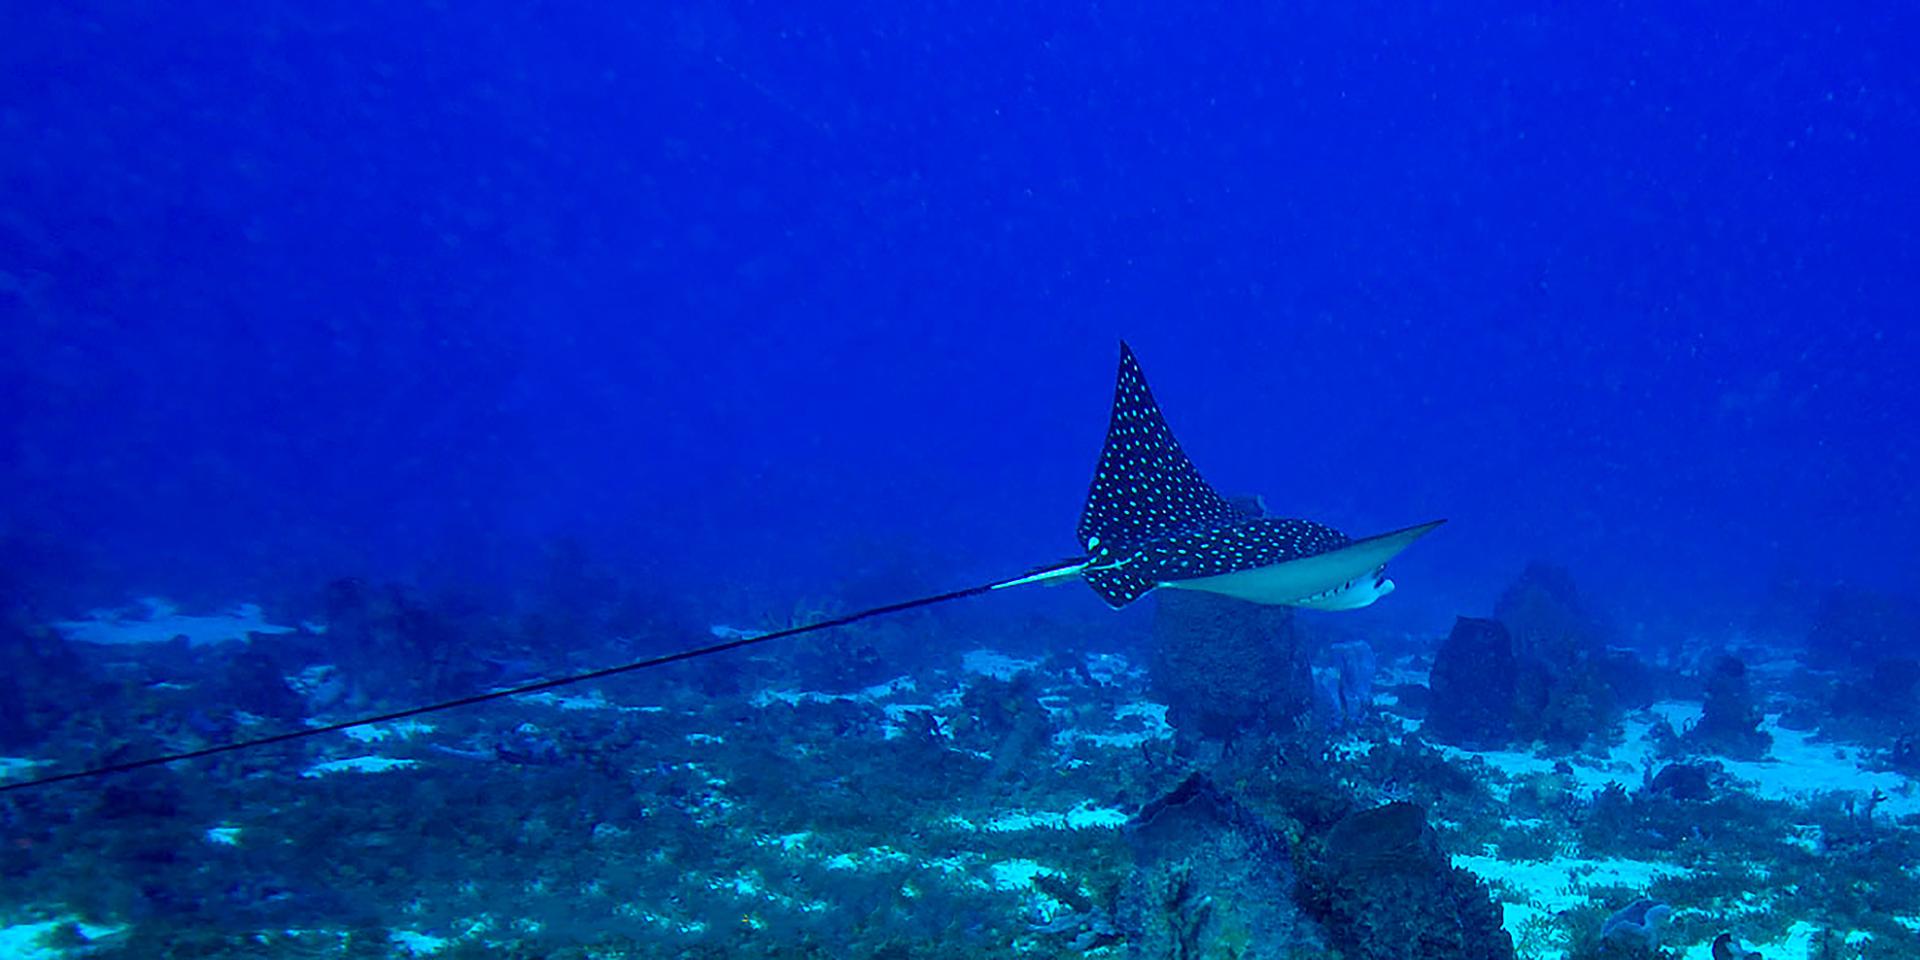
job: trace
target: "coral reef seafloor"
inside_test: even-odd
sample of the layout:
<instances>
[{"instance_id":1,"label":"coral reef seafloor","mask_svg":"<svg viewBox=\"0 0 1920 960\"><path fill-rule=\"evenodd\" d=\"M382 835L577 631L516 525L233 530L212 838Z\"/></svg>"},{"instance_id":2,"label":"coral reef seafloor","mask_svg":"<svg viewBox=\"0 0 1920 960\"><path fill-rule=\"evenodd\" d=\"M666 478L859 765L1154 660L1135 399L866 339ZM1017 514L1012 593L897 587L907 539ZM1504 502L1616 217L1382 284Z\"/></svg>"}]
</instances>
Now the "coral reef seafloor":
<instances>
[{"instance_id":1,"label":"coral reef seafloor","mask_svg":"<svg viewBox=\"0 0 1920 960\"><path fill-rule=\"evenodd\" d=\"M102 780L20 793L0 800L0 954L15 957L1130 957L1837 957L1920 957L1920 804L1898 735L1857 725L1829 733L1793 720L1801 704L1899 677L1825 675L1758 647L1665 671L1613 671L1570 617L1542 617L1554 594L1540 589L1506 616L1558 623L1529 633L1466 620L1449 642L1385 637L1314 644L1290 622L1265 625L1289 646L1272 657L1289 688L1232 713L1216 689L1209 710L1165 701L1203 688L1170 671L1230 669L1196 654L1177 661L1085 651L1028 657L961 649L890 676L879 654L931 620L576 688ZM52 732L11 746L0 776L15 777L331 720L383 702L310 663L283 675L273 645L300 639L246 611L246 625L170 621L168 642L123 642L71 689L17 691L18 727ZM1480 657L1515 665L1494 701L1459 680L1448 651ZM100 697L139 725L111 730L84 711L47 712L46 695ZM497 658L470 668L503 683L519 669ZM193 642L199 629L253 636L251 642ZM1561 673L1528 654L1550 635ZM70 656L40 636L34 656Z\"/></svg>"}]
</instances>

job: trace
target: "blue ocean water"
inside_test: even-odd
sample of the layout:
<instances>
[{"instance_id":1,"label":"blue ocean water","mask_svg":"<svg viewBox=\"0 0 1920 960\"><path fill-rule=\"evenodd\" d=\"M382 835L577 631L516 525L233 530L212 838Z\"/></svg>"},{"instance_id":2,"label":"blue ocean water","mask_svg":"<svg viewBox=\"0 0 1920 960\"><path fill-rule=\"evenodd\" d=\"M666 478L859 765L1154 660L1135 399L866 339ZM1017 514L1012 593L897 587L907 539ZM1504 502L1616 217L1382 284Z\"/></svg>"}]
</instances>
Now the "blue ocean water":
<instances>
[{"instance_id":1,"label":"blue ocean water","mask_svg":"<svg viewBox=\"0 0 1920 960\"><path fill-rule=\"evenodd\" d=\"M1314 884L1313 843L1338 845L1338 830L1280 798L1305 795L1272 779L1289 749L1312 753L1317 789L1380 810L1410 789L1482 880L1504 863L1638 863L1591 904L1478 894L1504 903L1521 956L1702 950L1722 927L1773 949L1920 957L1919 877L1842 905L1784 896L1741 932L1731 865L1893 863L1919 845L1920 689L1910 675L1919 508L1920 88L1911 67L1916 14L1898 6L1276 4L1256 7L675 3L615 5L16 3L0 15L0 470L10 777L224 743L710 642L1018 574L1082 549L1073 535L1103 438L1120 340L1132 346L1185 450L1219 490L1359 535L1449 520L1390 569L1399 589L1357 613L1200 627L1153 598L1116 613L1078 586L985 597L828 637L650 671L600 690L601 711L518 701L437 717L415 740L316 740L0 801L11 840L0 920L45 955L1365 955ZM1253 919L1157 954L1141 813L1198 773L1219 820L1277 829L1322 932ZM1423 751L1418 733L1456 618L1500 615L1524 664L1593 661L1541 697L1594 702L1511 740ZM1308 746L1220 706L1230 681L1311 693L1298 669L1354 672L1338 644L1367 643L1364 707ZM1526 832L1589 822L1616 780L1649 849L1517 854ZM1684 940L1579 938L1644 895L1670 904ZM1169 653L1209 629L1290 638L1252 678L1241 641L1199 644L1220 662ZM1715 764L1710 801L1653 788L1658 760ZM632 884L623 905L569 912L539 897L565 884ZM307 774L406 741L394 773ZM1823 824L1805 847L1756 851L1781 823ZM405 810L467 810L470 829L435 835ZM1685 741L1735 702L1729 740ZM1292 889L1276 878L1207 876L1232 889ZM1647 798L1733 806L1687 819ZM841 740L873 751L786 767ZM294 826L327 802L333 841ZM684 889L647 872L670 850ZM461 857L491 869L463 895ZM1846 754L1853 774L1795 764Z\"/></svg>"}]
</instances>

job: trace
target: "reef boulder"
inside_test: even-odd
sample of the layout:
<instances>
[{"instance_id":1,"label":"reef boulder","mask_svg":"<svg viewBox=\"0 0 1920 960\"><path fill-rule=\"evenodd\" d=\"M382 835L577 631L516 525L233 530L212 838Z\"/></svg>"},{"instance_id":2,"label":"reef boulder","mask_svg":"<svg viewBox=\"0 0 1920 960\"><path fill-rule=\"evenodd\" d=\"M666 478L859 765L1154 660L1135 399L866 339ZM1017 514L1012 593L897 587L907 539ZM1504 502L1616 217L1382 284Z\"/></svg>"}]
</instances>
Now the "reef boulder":
<instances>
[{"instance_id":1,"label":"reef boulder","mask_svg":"<svg viewBox=\"0 0 1920 960\"><path fill-rule=\"evenodd\" d=\"M1431 696L1423 732L1431 739L1477 749L1501 748L1512 740L1517 668L1511 637L1504 625L1496 620L1460 617L1438 651L1429 681Z\"/></svg>"}]
</instances>

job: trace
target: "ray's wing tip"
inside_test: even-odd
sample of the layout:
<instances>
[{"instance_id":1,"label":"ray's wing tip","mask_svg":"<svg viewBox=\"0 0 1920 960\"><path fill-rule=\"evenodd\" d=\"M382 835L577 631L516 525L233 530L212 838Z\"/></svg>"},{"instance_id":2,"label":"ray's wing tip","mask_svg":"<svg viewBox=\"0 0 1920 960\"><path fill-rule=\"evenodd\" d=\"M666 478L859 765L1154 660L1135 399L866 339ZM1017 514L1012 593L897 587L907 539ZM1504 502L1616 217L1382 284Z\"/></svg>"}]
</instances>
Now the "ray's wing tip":
<instances>
[{"instance_id":1,"label":"ray's wing tip","mask_svg":"<svg viewBox=\"0 0 1920 960\"><path fill-rule=\"evenodd\" d=\"M1448 518L1440 518L1383 533L1361 538L1354 542L1369 542L1389 540L1403 540L1406 545L1431 533L1448 522Z\"/></svg>"}]
</instances>

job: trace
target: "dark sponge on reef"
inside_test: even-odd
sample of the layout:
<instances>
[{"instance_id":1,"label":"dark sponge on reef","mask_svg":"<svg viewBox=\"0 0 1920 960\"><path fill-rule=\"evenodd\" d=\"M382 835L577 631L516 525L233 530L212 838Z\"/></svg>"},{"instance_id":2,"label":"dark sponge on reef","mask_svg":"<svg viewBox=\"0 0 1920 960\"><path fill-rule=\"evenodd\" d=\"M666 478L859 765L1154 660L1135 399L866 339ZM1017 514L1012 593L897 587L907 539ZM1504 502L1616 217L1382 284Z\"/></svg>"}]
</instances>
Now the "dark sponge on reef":
<instances>
[{"instance_id":1,"label":"dark sponge on reef","mask_svg":"<svg viewBox=\"0 0 1920 960\"><path fill-rule=\"evenodd\" d=\"M1291 608L1259 605L1229 598L1184 591L1162 591L1153 625L1154 649L1150 669L1152 689L1169 704L1169 717L1184 745L1200 740L1228 741L1243 733L1293 729L1293 721L1311 711L1313 699L1312 677L1298 625Z\"/></svg>"},{"instance_id":2,"label":"dark sponge on reef","mask_svg":"<svg viewBox=\"0 0 1920 960\"><path fill-rule=\"evenodd\" d=\"M1326 926L1330 944L1349 960L1399 960L1410 956L1431 960L1512 960L1515 955L1510 935L1502 927L1502 909L1482 883L1469 872L1453 867L1440 848L1423 809L1412 803L1393 803L1349 814L1327 831L1312 849L1302 873L1304 906Z\"/></svg>"},{"instance_id":3,"label":"dark sponge on reef","mask_svg":"<svg viewBox=\"0 0 1920 960\"><path fill-rule=\"evenodd\" d=\"M1517 667L1511 638L1505 626L1496 620L1460 617L1438 651L1430 677L1431 699L1422 733L1435 740L1477 749L1498 748L1512 741Z\"/></svg>"}]
</instances>

